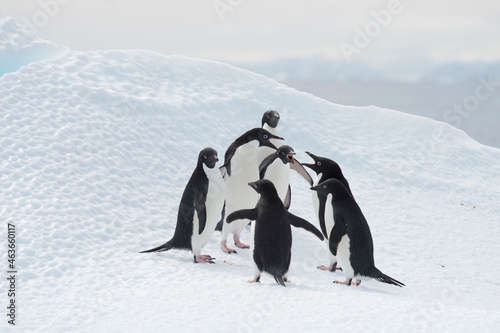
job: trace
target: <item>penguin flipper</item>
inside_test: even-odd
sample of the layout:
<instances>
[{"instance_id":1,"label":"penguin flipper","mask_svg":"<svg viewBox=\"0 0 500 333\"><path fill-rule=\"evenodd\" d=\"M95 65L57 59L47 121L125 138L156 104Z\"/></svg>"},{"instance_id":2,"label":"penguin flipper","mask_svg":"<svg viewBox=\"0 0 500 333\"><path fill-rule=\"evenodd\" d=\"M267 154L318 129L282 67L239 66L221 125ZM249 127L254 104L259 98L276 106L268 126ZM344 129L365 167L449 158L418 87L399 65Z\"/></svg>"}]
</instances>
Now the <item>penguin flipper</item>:
<instances>
[{"instance_id":1,"label":"penguin flipper","mask_svg":"<svg viewBox=\"0 0 500 333\"><path fill-rule=\"evenodd\" d=\"M199 199L195 200L194 206L198 217L199 229L199 235L201 235L205 228L206 224L206 218L207 218L205 202L204 198L197 198Z\"/></svg>"},{"instance_id":2,"label":"penguin flipper","mask_svg":"<svg viewBox=\"0 0 500 333\"><path fill-rule=\"evenodd\" d=\"M329 245L330 251L333 255L337 256L337 252L338 246L342 238L347 232L347 227L345 221L339 216L334 216L335 224L331 231L329 239Z\"/></svg>"},{"instance_id":3,"label":"penguin flipper","mask_svg":"<svg viewBox=\"0 0 500 333\"><path fill-rule=\"evenodd\" d=\"M287 211L290 207L291 203L291 187L289 184L288 188L284 201L284 206Z\"/></svg>"},{"instance_id":4,"label":"penguin flipper","mask_svg":"<svg viewBox=\"0 0 500 333\"><path fill-rule=\"evenodd\" d=\"M319 209L318 214L319 218L319 222L321 230L324 236L327 240L329 236L326 229L325 214L326 203L327 197L322 193L318 193Z\"/></svg>"},{"instance_id":5,"label":"penguin flipper","mask_svg":"<svg viewBox=\"0 0 500 333\"><path fill-rule=\"evenodd\" d=\"M228 215L226 219L227 223L235 222L233 221L241 219L256 220L257 218L257 209L255 208L253 209L246 209L238 210Z\"/></svg>"},{"instance_id":6,"label":"penguin flipper","mask_svg":"<svg viewBox=\"0 0 500 333\"><path fill-rule=\"evenodd\" d=\"M272 153L263 160L259 166L259 179L264 179L267 168L276 160L277 156L277 154L276 153Z\"/></svg>"},{"instance_id":7,"label":"penguin flipper","mask_svg":"<svg viewBox=\"0 0 500 333\"><path fill-rule=\"evenodd\" d=\"M304 219L297 216L287 211L287 217L290 224L291 225L295 227L304 229L312 233L316 236L321 240L324 240L324 237L321 232L313 225L309 222Z\"/></svg>"},{"instance_id":8,"label":"penguin flipper","mask_svg":"<svg viewBox=\"0 0 500 333\"><path fill-rule=\"evenodd\" d=\"M296 159L293 159L295 160L291 163L290 164L290 168L294 170L300 175L308 182L310 186L312 186L314 182L310 175L300 162Z\"/></svg>"}]
</instances>

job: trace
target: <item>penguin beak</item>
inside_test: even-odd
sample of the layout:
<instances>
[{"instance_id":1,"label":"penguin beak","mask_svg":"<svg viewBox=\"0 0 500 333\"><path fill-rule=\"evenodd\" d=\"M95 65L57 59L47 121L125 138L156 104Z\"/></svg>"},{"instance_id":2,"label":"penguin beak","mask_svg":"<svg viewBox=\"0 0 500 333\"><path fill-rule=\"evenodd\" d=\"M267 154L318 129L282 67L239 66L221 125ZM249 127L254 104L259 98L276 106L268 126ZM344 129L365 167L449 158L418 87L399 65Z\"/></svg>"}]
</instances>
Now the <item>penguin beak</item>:
<instances>
[{"instance_id":1,"label":"penguin beak","mask_svg":"<svg viewBox=\"0 0 500 333\"><path fill-rule=\"evenodd\" d=\"M309 189L315 191L320 191L320 187L318 186L314 186Z\"/></svg>"},{"instance_id":2,"label":"penguin beak","mask_svg":"<svg viewBox=\"0 0 500 333\"><path fill-rule=\"evenodd\" d=\"M249 182L248 185L254 189L256 192L258 187L256 183L257 182Z\"/></svg>"},{"instance_id":3,"label":"penguin beak","mask_svg":"<svg viewBox=\"0 0 500 333\"><path fill-rule=\"evenodd\" d=\"M276 136L276 137L271 138L269 141L269 142L276 150L280 149L274 145L271 141L272 140L284 140L284 138Z\"/></svg>"},{"instance_id":4,"label":"penguin beak","mask_svg":"<svg viewBox=\"0 0 500 333\"><path fill-rule=\"evenodd\" d=\"M305 166L310 167L315 165L315 163L301 163L301 165ZM314 161L314 155L309 152L306 151L307 156L308 154Z\"/></svg>"},{"instance_id":5,"label":"penguin beak","mask_svg":"<svg viewBox=\"0 0 500 333\"><path fill-rule=\"evenodd\" d=\"M287 157L290 162L290 163L294 164L295 162L294 157L295 153L291 153L287 155Z\"/></svg>"}]
</instances>

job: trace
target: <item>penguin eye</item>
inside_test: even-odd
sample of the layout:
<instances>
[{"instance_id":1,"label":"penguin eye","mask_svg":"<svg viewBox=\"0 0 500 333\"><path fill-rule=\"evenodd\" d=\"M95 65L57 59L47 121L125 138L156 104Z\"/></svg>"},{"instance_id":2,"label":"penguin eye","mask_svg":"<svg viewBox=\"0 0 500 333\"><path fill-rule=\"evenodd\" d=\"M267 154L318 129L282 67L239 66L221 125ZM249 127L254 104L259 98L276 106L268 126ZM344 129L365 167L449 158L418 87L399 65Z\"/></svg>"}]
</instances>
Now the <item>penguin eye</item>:
<instances>
[{"instance_id":1,"label":"penguin eye","mask_svg":"<svg viewBox=\"0 0 500 333\"><path fill-rule=\"evenodd\" d=\"M207 159L208 158L207 155L204 155L204 159Z\"/></svg>"},{"instance_id":2,"label":"penguin eye","mask_svg":"<svg viewBox=\"0 0 500 333\"><path fill-rule=\"evenodd\" d=\"M324 185L322 186L324 190L325 189L327 188L327 185Z\"/></svg>"},{"instance_id":3,"label":"penguin eye","mask_svg":"<svg viewBox=\"0 0 500 333\"><path fill-rule=\"evenodd\" d=\"M270 118L270 117L269 113L266 117L269 118Z\"/></svg>"},{"instance_id":4,"label":"penguin eye","mask_svg":"<svg viewBox=\"0 0 500 333\"><path fill-rule=\"evenodd\" d=\"M285 152L281 152L281 153L284 157L286 155Z\"/></svg>"},{"instance_id":5,"label":"penguin eye","mask_svg":"<svg viewBox=\"0 0 500 333\"><path fill-rule=\"evenodd\" d=\"M266 134L264 134L263 137L264 139L268 139L268 135Z\"/></svg>"},{"instance_id":6,"label":"penguin eye","mask_svg":"<svg viewBox=\"0 0 500 333\"><path fill-rule=\"evenodd\" d=\"M321 166L321 162L319 160L317 163L318 166Z\"/></svg>"}]
</instances>

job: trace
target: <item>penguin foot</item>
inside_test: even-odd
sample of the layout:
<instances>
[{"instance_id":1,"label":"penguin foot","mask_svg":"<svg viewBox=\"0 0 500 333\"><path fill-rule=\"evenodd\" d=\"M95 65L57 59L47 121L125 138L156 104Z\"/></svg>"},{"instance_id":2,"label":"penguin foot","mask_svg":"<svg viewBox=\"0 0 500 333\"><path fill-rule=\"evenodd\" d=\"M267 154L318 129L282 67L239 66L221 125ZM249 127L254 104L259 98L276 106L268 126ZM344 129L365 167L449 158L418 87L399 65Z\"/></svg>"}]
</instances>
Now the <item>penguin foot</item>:
<instances>
[{"instance_id":1,"label":"penguin foot","mask_svg":"<svg viewBox=\"0 0 500 333\"><path fill-rule=\"evenodd\" d=\"M250 283L253 283L260 282L260 276L255 277L253 280L249 280L246 282Z\"/></svg>"},{"instance_id":2,"label":"penguin foot","mask_svg":"<svg viewBox=\"0 0 500 333\"><path fill-rule=\"evenodd\" d=\"M237 252L233 249L227 247L226 242L222 242L221 247L221 249L225 252L229 254L234 253L236 254Z\"/></svg>"},{"instance_id":3,"label":"penguin foot","mask_svg":"<svg viewBox=\"0 0 500 333\"><path fill-rule=\"evenodd\" d=\"M239 238L239 235L234 234L233 238L234 240L235 245L239 248L246 249L250 248L251 247L241 242Z\"/></svg>"},{"instance_id":4,"label":"penguin foot","mask_svg":"<svg viewBox=\"0 0 500 333\"><path fill-rule=\"evenodd\" d=\"M361 284L361 280L357 279L356 280L355 282L352 282L352 278L346 278L346 280L344 281L339 281L337 280L333 282L337 284L342 284L350 286L351 285L359 286Z\"/></svg>"},{"instance_id":5,"label":"penguin foot","mask_svg":"<svg viewBox=\"0 0 500 333\"><path fill-rule=\"evenodd\" d=\"M249 249L250 247L250 246L243 243L239 241L234 243L236 244L235 245L239 248L245 249Z\"/></svg>"},{"instance_id":6,"label":"penguin foot","mask_svg":"<svg viewBox=\"0 0 500 333\"><path fill-rule=\"evenodd\" d=\"M319 266L316 268L326 271L331 271L333 267L333 265L328 266L322 265L320 266Z\"/></svg>"},{"instance_id":7,"label":"penguin foot","mask_svg":"<svg viewBox=\"0 0 500 333\"><path fill-rule=\"evenodd\" d=\"M342 268L338 265L334 264L332 264L329 266L322 265L317 267L319 269L326 271L330 271L335 272L335 270L342 270ZM335 265L335 269L334 267Z\"/></svg>"},{"instance_id":8,"label":"penguin foot","mask_svg":"<svg viewBox=\"0 0 500 333\"><path fill-rule=\"evenodd\" d=\"M216 263L212 261L215 259L208 255L198 255L200 256L195 256L194 261L197 263L207 263L214 264Z\"/></svg>"}]
</instances>

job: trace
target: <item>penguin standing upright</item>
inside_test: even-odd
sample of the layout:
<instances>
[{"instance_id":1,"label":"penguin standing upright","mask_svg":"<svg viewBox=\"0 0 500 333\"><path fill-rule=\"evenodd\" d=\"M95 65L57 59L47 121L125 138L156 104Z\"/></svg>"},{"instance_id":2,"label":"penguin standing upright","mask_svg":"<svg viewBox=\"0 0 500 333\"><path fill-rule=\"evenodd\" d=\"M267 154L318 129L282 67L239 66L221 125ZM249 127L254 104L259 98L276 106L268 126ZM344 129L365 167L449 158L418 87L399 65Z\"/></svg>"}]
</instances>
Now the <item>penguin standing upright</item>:
<instances>
[{"instance_id":1,"label":"penguin standing upright","mask_svg":"<svg viewBox=\"0 0 500 333\"><path fill-rule=\"evenodd\" d=\"M217 223L220 219L224 201L224 194L225 184L220 171L215 165L218 161L217 152L211 148L205 148L199 153L197 165L188 182L182 196L178 210L177 223L173 237L168 242L155 248L140 253L169 251L171 249L182 249L191 250L194 256L194 261L198 263L213 263L213 258L208 255L202 255L201 250L208 242L214 230Z\"/></svg>"},{"instance_id":2,"label":"penguin standing upright","mask_svg":"<svg viewBox=\"0 0 500 333\"><path fill-rule=\"evenodd\" d=\"M275 187L272 182L266 179L262 179L255 182L250 182L248 185L260 194L260 198L255 208L239 210L228 215L227 222L232 223L237 220L243 219L254 220L252 224L251 253L254 264L254 279L248 282L260 282L261 272L266 272L272 275L278 284L285 286L291 258L292 235L290 225L297 227L303 228L315 234L318 238L323 239L322 233L307 221L288 212L279 197Z\"/></svg>"},{"instance_id":3,"label":"penguin standing upright","mask_svg":"<svg viewBox=\"0 0 500 333\"><path fill-rule=\"evenodd\" d=\"M280 115L277 111L273 110L269 110L264 113L262 117L261 124L262 128L268 131L274 135L278 135L277 131L277 127L279 123L280 119ZM265 158L269 155L275 152L275 149L265 146L260 146L257 151L257 165L260 165ZM276 143L276 148L279 148L280 144Z\"/></svg>"},{"instance_id":4,"label":"penguin standing upright","mask_svg":"<svg viewBox=\"0 0 500 333\"><path fill-rule=\"evenodd\" d=\"M225 154L225 162L222 168L226 185L225 211L228 215L237 210L244 209L253 208L258 201L258 197L257 193L248 187L248 183L259 178L259 174L256 154L259 147L264 146L277 149L270 140L273 139L283 140L283 138L272 134L266 130L261 128L255 128L248 131L239 137L230 145ZM235 245L240 248L248 248L249 246L242 243L239 236L244 227L248 224L248 221L239 221L229 225L223 218L222 229L221 248L228 253L236 253L236 251L227 247L227 238L232 232Z\"/></svg>"},{"instance_id":5,"label":"penguin standing upright","mask_svg":"<svg viewBox=\"0 0 500 333\"><path fill-rule=\"evenodd\" d=\"M306 166L316 172L317 177L313 184L315 186L324 181L332 178L337 179L342 182L349 192L351 193L349 185L341 170L340 166L332 160L324 157L319 157L309 152L305 152L314 160L314 163L302 163L303 166ZM320 191L312 193L314 208L322 231L325 237L325 244L327 248L330 259L330 263L328 267L323 265L317 267L323 270L335 271L337 266L337 261L335 255L330 250L328 239L331 231L334 226L332 223L325 223L325 208L327 199L327 195Z\"/></svg>"},{"instance_id":6,"label":"penguin standing upright","mask_svg":"<svg viewBox=\"0 0 500 333\"><path fill-rule=\"evenodd\" d=\"M312 179L310 176L300 163L295 158L295 153L292 147L288 145L281 145L278 150L266 157L259 167L259 179L267 179L273 182L280 198L288 209L290 205L291 196L290 181L290 169L293 169L308 181L310 185L314 185Z\"/></svg>"},{"instance_id":7,"label":"penguin standing upright","mask_svg":"<svg viewBox=\"0 0 500 333\"><path fill-rule=\"evenodd\" d=\"M346 278L344 282L334 281L337 283L351 285L353 277L357 280L352 284L359 285L362 280L367 280L373 278L381 282L395 285L400 287L404 286L404 284L384 274L375 267L373 253L373 242L370 230L367 222L361 210L354 199L352 195L341 181L332 178L310 188L313 190L327 195L326 211L325 218L329 224L335 225L330 232L329 239L329 247L332 254L336 256Z\"/></svg>"}]
</instances>

